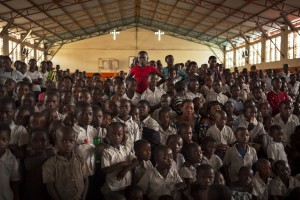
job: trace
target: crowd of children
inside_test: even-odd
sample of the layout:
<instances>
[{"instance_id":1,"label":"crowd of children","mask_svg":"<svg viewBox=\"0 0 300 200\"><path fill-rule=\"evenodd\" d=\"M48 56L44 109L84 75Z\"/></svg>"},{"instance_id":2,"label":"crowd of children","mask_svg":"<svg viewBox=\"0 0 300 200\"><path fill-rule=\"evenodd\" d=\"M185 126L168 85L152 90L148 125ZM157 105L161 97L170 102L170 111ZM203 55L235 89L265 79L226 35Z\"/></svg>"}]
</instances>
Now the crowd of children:
<instances>
[{"instance_id":1,"label":"crowd of children","mask_svg":"<svg viewBox=\"0 0 300 200\"><path fill-rule=\"evenodd\" d=\"M198 67L197 62L189 61L185 64L174 64L174 56L168 55L165 60L167 64L163 69L161 61L148 61L148 52L140 51L126 78L124 74L103 80L100 73L95 73L90 77L78 70L71 74L69 70L62 71L58 65L55 70L51 61L42 61L39 70L36 59L29 60L29 71L26 64L20 61L13 63L8 56L0 56L0 200L92 200L96 199L119 200L228 200L298 200L300 195L300 74L293 72L285 64L282 72L257 70L254 65L249 72L245 69L241 72L235 67L233 72L219 64L214 56L209 57L208 63Z\"/></svg>"}]
</instances>

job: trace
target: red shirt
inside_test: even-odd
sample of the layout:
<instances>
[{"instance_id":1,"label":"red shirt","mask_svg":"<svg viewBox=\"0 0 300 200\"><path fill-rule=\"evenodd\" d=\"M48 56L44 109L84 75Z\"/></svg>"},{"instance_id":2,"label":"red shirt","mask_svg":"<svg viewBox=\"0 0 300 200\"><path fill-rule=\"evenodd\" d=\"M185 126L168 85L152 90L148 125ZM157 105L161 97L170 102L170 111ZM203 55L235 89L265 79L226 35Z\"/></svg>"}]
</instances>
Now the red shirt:
<instances>
[{"instance_id":1,"label":"red shirt","mask_svg":"<svg viewBox=\"0 0 300 200\"><path fill-rule=\"evenodd\" d=\"M270 91L267 95L267 99L272 109L272 115L274 116L279 113L279 103L284 100L288 100L289 99L287 94L286 93L281 91L278 93L277 94L274 90Z\"/></svg>"},{"instance_id":2,"label":"red shirt","mask_svg":"<svg viewBox=\"0 0 300 200\"><path fill-rule=\"evenodd\" d=\"M135 81L136 79L137 85L136 92L140 94L141 94L147 89L148 85L147 78L149 73L151 72L158 73L158 71L155 67L149 66L142 67L138 66L135 66L135 67L131 69L130 74L134 75Z\"/></svg>"}]
</instances>

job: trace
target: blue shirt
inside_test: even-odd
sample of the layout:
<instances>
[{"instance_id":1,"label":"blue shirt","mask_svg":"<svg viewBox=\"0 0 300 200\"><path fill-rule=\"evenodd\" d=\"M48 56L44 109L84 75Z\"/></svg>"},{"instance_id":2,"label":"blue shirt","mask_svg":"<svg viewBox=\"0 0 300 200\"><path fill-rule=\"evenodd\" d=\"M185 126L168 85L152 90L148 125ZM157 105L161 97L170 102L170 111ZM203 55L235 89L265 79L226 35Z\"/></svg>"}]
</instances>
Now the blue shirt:
<instances>
[{"instance_id":1,"label":"blue shirt","mask_svg":"<svg viewBox=\"0 0 300 200\"><path fill-rule=\"evenodd\" d=\"M181 69L178 69L178 74L184 79L188 78L187 74ZM169 68L168 67L164 67L163 70L163 74L166 78L169 77Z\"/></svg>"}]
</instances>

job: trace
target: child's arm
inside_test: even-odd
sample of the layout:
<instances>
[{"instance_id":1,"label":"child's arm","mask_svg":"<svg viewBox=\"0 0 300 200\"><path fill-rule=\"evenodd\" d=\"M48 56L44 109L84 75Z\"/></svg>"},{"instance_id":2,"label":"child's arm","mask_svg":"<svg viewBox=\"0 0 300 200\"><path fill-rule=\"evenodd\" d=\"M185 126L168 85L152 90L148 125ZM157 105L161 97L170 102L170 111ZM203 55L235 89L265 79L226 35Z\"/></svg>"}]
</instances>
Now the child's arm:
<instances>
[{"instance_id":1,"label":"child's arm","mask_svg":"<svg viewBox=\"0 0 300 200\"><path fill-rule=\"evenodd\" d=\"M87 196L89 181L88 183L88 178L85 178L84 181L84 191L82 195L82 199L80 200L85 200L86 198L86 194Z\"/></svg>"},{"instance_id":2,"label":"child's arm","mask_svg":"<svg viewBox=\"0 0 300 200\"><path fill-rule=\"evenodd\" d=\"M120 169L121 168L122 168L127 166L131 163L127 161L123 161L121 162L120 162L110 166L102 168L102 171L107 174L108 174Z\"/></svg>"},{"instance_id":3,"label":"child's arm","mask_svg":"<svg viewBox=\"0 0 300 200\"><path fill-rule=\"evenodd\" d=\"M127 166L123 168L117 176L117 180L122 180L125 176L127 173L128 172L138 166L139 163L137 159L135 159L137 158L133 159L131 163Z\"/></svg>"},{"instance_id":4,"label":"child's arm","mask_svg":"<svg viewBox=\"0 0 300 200\"><path fill-rule=\"evenodd\" d=\"M19 192L19 181L11 181L11 187L13 192L14 200L19 200L20 199Z\"/></svg>"},{"instance_id":5,"label":"child's arm","mask_svg":"<svg viewBox=\"0 0 300 200\"><path fill-rule=\"evenodd\" d=\"M61 200L58 193L55 188L54 186L54 182L52 183L47 183L46 186L48 193L50 196L52 200Z\"/></svg>"}]
</instances>

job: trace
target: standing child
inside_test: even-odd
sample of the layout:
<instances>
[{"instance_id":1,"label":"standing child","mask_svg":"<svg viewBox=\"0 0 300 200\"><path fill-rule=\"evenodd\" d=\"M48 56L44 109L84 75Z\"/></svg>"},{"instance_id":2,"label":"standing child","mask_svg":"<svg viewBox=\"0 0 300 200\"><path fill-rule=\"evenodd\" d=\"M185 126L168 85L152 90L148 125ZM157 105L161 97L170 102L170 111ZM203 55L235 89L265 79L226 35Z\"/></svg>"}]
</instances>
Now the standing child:
<instances>
[{"instance_id":1,"label":"standing child","mask_svg":"<svg viewBox=\"0 0 300 200\"><path fill-rule=\"evenodd\" d=\"M132 179L132 175L131 171L138 163L131 151L131 149L126 146L121 145L124 136L122 123L117 122L111 122L107 127L107 137L110 143L109 147L104 150L101 156L101 164L102 170L106 175L106 180L104 184L101 189L102 194L105 195L111 191L120 191L124 190L127 186L131 185Z\"/></svg>"},{"instance_id":2,"label":"standing child","mask_svg":"<svg viewBox=\"0 0 300 200\"><path fill-rule=\"evenodd\" d=\"M215 171L219 171L223 164L223 163L219 156L216 155L215 152L217 148L217 141L213 138L209 136L205 137L202 144L203 154L203 158L201 163L204 164L209 164L213 167Z\"/></svg>"},{"instance_id":3,"label":"standing child","mask_svg":"<svg viewBox=\"0 0 300 200\"><path fill-rule=\"evenodd\" d=\"M168 137L173 134L176 134L177 132L175 128L170 124L170 113L168 109L163 109L159 111L159 120L160 126L159 130L160 136L160 143L163 145L165 145Z\"/></svg>"},{"instance_id":4,"label":"standing child","mask_svg":"<svg viewBox=\"0 0 300 200\"><path fill-rule=\"evenodd\" d=\"M126 81L126 91L124 95L121 97L131 101L134 105L137 105L140 100L141 100L141 96L140 94L136 92L137 84L135 79L131 77L132 78L127 78Z\"/></svg>"},{"instance_id":5,"label":"standing child","mask_svg":"<svg viewBox=\"0 0 300 200\"><path fill-rule=\"evenodd\" d=\"M139 163L139 165L134 169L133 182L135 184L137 184L143 176L147 170L148 170L154 167L153 166L150 160L151 156L151 145L147 140L141 139L142 140L135 141L134 144L134 148L135 154Z\"/></svg>"},{"instance_id":6,"label":"standing child","mask_svg":"<svg viewBox=\"0 0 300 200\"><path fill-rule=\"evenodd\" d=\"M263 158L260 158L256 163L256 167L257 171L252 180L253 184L252 194L253 200L268 200L269 198L269 194L268 190L269 184L271 180L270 175L271 177L272 172L272 168L271 163L267 160Z\"/></svg>"},{"instance_id":7,"label":"standing child","mask_svg":"<svg viewBox=\"0 0 300 200\"><path fill-rule=\"evenodd\" d=\"M172 150L173 155L172 168L176 169L178 172L183 165L185 161L184 157L181 153L181 152L183 145L183 141L181 137L182 136L177 135L173 134L175 135L170 135L167 140L166 145L168 147Z\"/></svg>"},{"instance_id":8,"label":"standing child","mask_svg":"<svg viewBox=\"0 0 300 200\"><path fill-rule=\"evenodd\" d=\"M172 195L176 199L179 197L178 190L182 190L185 186L182 181L178 173L175 169L170 166L172 166L173 154L171 149L165 146L159 146L155 149L154 158L156 163L156 167L151 169L147 170L143 177L139 180L138 186L142 188L144 194L146 194L150 200L157 200L162 195Z\"/></svg>"},{"instance_id":9,"label":"standing child","mask_svg":"<svg viewBox=\"0 0 300 200\"><path fill-rule=\"evenodd\" d=\"M235 132L235 137L237 141L237 143L228 149L223 160L223 162L226 174L226 182L230 183L238 180L238 174L239 170L242 166L246 166L250 167L257 161L257 157L256 150L248 145L249 138L249 134L248 130L244 127L238 127L236 131Z\"/></svg>"},{"instance_id":10,"label":"standing child","mask_svg":"<svg viewBox=\"0 0 300 200\"><path fill-rule=\"evenodd\" d=\"M58 91L48 91L45 93L44 100L43 98L44 102L45 108L51 110L51 111L56 113L57 119L60 120L62 119L63 115L58 112L59 104L60 100L60 96Z\"/></svg>"},{"instance_id":11,"label":"standing child","mask_svg":"<svg viewBox=\"0 0 300 200\"><path fill-rule=\"evenodd\" d=\"M1 184L0 191L0 195L1 199L9 200L13 199L17 200L20 199L19 192L19 186L20 176L19 171L20 171L18 162L16 158L11 152L8 147L9 147L9 143L11 134L11 130L9 126L5 124L1 123L0 126L0 164L1 168L0 169Z\"/></svg>"},{"instance_id":12,"label":"standing child","mask_svg":"<svg viewBox=\"0 0 300 200\"><path fill-rule=\"evenodd\" d=\"M272 142L268 145L267 150L267 155L269 160L273 163L277 161L278 160L283 160L287 162L288 162L287 157L287 153L286 155L285 150L282 142L283 140L283 129L278 125L272 125L270 129L270 135L272 138Z\"/></svg>"},{"instance_id":13,"label":"standing child","mask_svg":"<svg viewBox=\"0 0 300 200\"><path fill-rule=\"evenodd\" d=\"M46 187L51 199L85 199L88 183L87 179L90 173L85 161L81 159L78 155L74 153L74 150L76 143L74 130L70 127L60 127L56 132L56 146L59 152L54 156L47 160L42 169L43 177L43 183L46 184Z\"/></svg>"}]
</instances>

